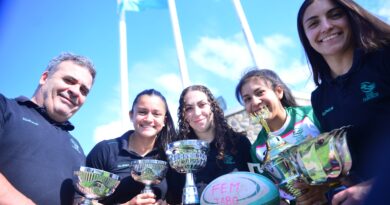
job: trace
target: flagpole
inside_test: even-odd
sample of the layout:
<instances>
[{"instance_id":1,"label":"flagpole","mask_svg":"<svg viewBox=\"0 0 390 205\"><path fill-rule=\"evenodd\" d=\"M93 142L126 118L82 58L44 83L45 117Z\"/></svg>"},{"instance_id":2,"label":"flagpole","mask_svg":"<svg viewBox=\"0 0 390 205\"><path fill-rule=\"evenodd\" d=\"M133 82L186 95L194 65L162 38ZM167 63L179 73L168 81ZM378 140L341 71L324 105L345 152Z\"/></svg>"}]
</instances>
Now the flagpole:
<instances>
[{"instance_id":1,"label":"flagpole","mask_svg":"<svg viewBox=\"0 0 390 205\"><path fill-rule=\"evenodd\" d=\"M185 56L184 49L181 36L179 24L177 14L175 2L175 0L168 0L169 12L170 14L174 37L176 48L181 76L182 85L183 89L190 85L190 82L187 67Z\"/></svg>"},{"instance_id":2,"label":"flagpole","mask_svg":"<svg viewBox=\"0 0 390 205\"><path fill-rule=\"evenodd\" d=\"M126 30L125 11L121 10L119 15L120 15L119 27L120 43L120 67L121 97L121 125L123 130L125 130L129 129L129 123L130 125L129 116L129 100L128 79L128 71L127 50L127 34Z\"/></svg>"},{"instance_id":3,"label":"flagpole","mask_svg":"<svg viewBox=\"0 0 390 205\"><path fill-rule=\"evenodd\" d=\"M257 49L256 44L249 26L244 12L241 4L240 0L232 0L241 24L244 35L253 61L258 68L260 65L259 58L258 60L259 55L257 51Z\"/></svg>"}]
</instances>

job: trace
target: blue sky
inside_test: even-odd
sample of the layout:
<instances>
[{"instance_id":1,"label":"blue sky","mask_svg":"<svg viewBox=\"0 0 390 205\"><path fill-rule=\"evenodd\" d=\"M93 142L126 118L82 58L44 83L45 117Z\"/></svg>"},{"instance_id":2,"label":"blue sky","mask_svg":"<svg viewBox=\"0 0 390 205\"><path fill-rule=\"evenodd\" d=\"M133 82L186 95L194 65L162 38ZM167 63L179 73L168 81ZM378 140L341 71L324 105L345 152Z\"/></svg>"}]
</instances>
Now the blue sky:
<instances>
[{"instance_id":1,"label":"blue sky","mask_svg":"<svg viewBox=\"0 0 390 205\"><path fill-rule=\"evenodd\" d=\"M86 153L100 140L120 136L124 131L120 125L121 110L120 99L119 52L119 19L116 1L76 0L0 0L1 5L0 14L0 92L11 98L21 95L31 97L38 83L39 78L51 58L64 51L68 51L87 56L93 60L97 68L98 73L95 84L84 106L70 121L77 127L72 133L81 143ZM240 107L234 96L234 90L238 80L245 69L253 65L241 31L240 23L231 0L176 0L176 4L190 80L192 84L202 84L208 86L216 96L223 96L227 103L228 111ZM180 74L170 18L168 10L149 10L138 13L126 12L129 85L129 100L131 104L136 94L145 89L154 88L162 92L168 100L169 107L175 120L181 88ZM298 37L296 29L296 14L300 5L301 0L240 0L257 45L261 67L275 70L296 94L308 96L314 87ZM390 23L390 2L386 0L358 0L359 3L386 21Z\"/></svg>"}]
</instances>

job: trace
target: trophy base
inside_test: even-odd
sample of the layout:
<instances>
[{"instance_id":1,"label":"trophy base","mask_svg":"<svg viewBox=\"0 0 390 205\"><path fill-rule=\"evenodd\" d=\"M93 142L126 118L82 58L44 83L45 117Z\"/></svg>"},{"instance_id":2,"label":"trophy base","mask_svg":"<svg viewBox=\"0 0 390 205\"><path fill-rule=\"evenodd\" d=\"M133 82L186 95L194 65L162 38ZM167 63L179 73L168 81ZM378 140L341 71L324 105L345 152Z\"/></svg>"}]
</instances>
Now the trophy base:
<instances>
[{"instance_id":1,"label":"trophy base","mask_svg":"<svg viewBox=\"0 0 390 205\"><path fill-rule=\"evenodd\" d=\"M183 198L182 196L183 205L199 205L200 203L200 202L197 189L195 186L188 186L183 189Z\"/></svg>"}]
</instances>

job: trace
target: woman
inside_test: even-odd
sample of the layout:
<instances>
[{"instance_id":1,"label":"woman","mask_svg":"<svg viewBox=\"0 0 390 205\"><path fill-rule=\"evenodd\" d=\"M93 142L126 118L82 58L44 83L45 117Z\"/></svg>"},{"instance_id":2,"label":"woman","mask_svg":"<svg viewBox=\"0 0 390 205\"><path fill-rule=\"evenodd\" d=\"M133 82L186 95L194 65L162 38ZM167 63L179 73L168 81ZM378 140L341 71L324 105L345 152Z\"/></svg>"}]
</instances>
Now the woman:
<instances>
[{"instance_id":1,"label":"woman","mask_svg":"<svg viewBox=\"0 0 390 205\"><path fill-rule=\"evenodd\" d=\"M375 173L372 168L376 164L372 164L379 155L374 154L379 147L389 129L387 124L390 114L390 45L390 26L374 16L353 1L349 0L305 0L299 11L297 20L298 32L312 70L315 83L318 87L312 93L312 106L324 132L347 125L353 126L348 135L348 141L352 156L353 162L351 173L352 181L359 184L351 187L333 196L333 203L337 204L341 202L361 201L369 190L373 181L371 180Z\"/></svg>"},{"instance_id":2,"label":"woman","mask_svg":"<svg viewBox=\"0 0 390 205\"><path fill-rule=\"evenodd\" d=\"M144 159L153 159L166 160L164 149L167 144L173 141L176 135L172 118L168 109L167 103L163 95L159 92L153 89L145 90L138 94L134 100L131 110L129 113L131 121L133 122L134 130L129 130L120 137L115 139L102 141L95 146L88 155L86 164L88 166L108 171L116 174L121 177L121 182L113 194L100 202L104 204L112 204L125 203L130 205L137 204L152 204L161 203L165 198L167 191L167 184L166 180L152 187L154 194L139 194L144 187L141 183L134 181L130 175L131 171L128 164L133 160Z\"/></svg>"},{"instance_id":3,"label":"woman","mask_svg":"<svg viewBox=\"0 0 390 205\"><path fill-rule=\"evenodd\" d=\"M179 127L179 137L182 139L196 139L203 140L210 143L206 166L198 172L195 173L195 183L198 189L199 195L201 195L202 191L211 181L220 176L235 171L248 171L248 167L247 163L250 162L250 142L244 134L236 132L228 125L223 112L215 98L207 87L200 85L194 85L188 87L182 91L179 101L178 115ZM181 187L185 186L182 183Z\"/></svg>"},{"instance_id":4,"label":"woman","mask_svg":"<svg viewBox=\"0 0 390 205\"><path fill-rule=\"evenodd\" d=\"M271 132L267 133L265 128L261 130L251 148L252 161L256 163L263 163L266 155L266 142L269 134L282 137L287 142L293 145L299 144L309 137L316 137L320 132L320 127L318 122L313 113L311 106L298 106L290 90L275 72L267 69L259 69L255 68L251 69L240 79L235 92L236 98L245 108L248 114L256 114L266 107L270 111L269 115L265 120ZM296 200L300 203L305 202L311 202L326 201L325 196L326 188L318 186L314 188L304 184L295 185L302 190L303 195ZM282 197L290 200L294 198L287 195L282 195Z\"/></svg>"}]
</instances>

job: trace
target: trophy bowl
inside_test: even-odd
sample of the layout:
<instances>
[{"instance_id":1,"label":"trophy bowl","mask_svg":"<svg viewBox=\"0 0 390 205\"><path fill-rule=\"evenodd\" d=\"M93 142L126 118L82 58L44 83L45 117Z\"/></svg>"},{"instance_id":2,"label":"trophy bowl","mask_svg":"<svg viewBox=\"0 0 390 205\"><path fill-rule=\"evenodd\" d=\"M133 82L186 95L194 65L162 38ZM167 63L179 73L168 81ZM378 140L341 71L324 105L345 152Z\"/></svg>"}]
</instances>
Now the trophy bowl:
<instances>
[{"instance_id":1,"label":"trophy bowl","mask_svg":"<svg viewBox=\"0 0 390 205\"><path fill-rule=\"evenodd\" d=\"M74 184L77 190L83 194L85 198L81 205L91 205L93 200L98 200L110 195L114 192L116 187L120 184L120 178L118 175L102 170L89 167L81 166L79 170L74 172Z\"/></svg>"},{"instance_id":2,"label":"trophy bowl","mask_svg":"<svg viewBox=\"0 0 390 205\"><path fill-rule=\"evenodd\" d=\"M294 162L304 178L307 182L313 185L336 181L342 176L346 176L348 175L352 165L352 160L347 143L347 138L346 136L348 127L343 127L338 129L337 129L321 134L315 138L306 141L288 150L289 159Z\"/></svg>"},{"instance_id":3,"label":"trophy bowl","mask_svg":"<svg viewBox=\"0 0 390 205\"><path fill-rule=\"evenodd\" d=\"M199 204L199 197L197 189L194 180L193 173L199 170L205 166L207 161L207 153L209 145L206 141L191 139L189 140L182 140L173 142L167 145L166 152L170 166L178 172L186 174L186 179L185 186L183 190L182 201L184 205L195 204Z\"/></svg>"},{"instance_id":4,"label":"trophy bowl","mask_svg":"<svg viewBox=\"0 0 390 205\"><path fill-rule=\"evenodd\" d=\"M143 193L153 193L153 189L152 191L151 186L153 184L158 184L164 179L167 172L168 167L168 163L164 161L160 160L150 159L141 159L139 160L135 160L130 162L131 175L133 179L144 184L145 184L145 188L140 192Z\"/></svg>"}]
</instances>

